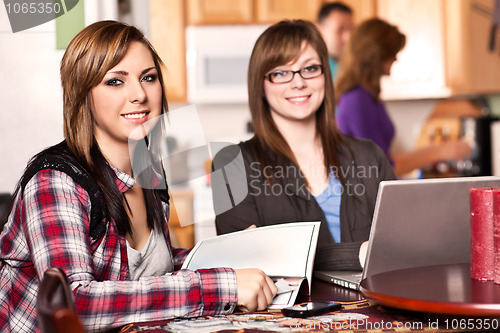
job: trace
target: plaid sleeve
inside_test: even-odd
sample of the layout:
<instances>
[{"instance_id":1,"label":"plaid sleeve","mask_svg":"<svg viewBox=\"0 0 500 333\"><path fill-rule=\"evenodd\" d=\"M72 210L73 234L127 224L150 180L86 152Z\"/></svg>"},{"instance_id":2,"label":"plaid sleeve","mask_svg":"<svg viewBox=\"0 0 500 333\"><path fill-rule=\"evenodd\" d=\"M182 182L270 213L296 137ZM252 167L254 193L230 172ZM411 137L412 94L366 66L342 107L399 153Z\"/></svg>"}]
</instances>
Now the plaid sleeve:
<instances>
[{"instance_id":1,"label":"plaid sleeve","mask_svg":"<svg viewBox=\"0 0 500 333\"><path fill-rule=\"evenodd\" d=\"M190 249L172 248L172 252L174 261L174 270L179 270L182 266L186 258L190 251Z\"/></svg>"},{"instance_id":2,"label":"plaid sleeve","mask_svg":"<svg viewBox=\"0 0 500 333\"><path fill-rule=\"evenodd\" d=\"M78 285L74 290L77 309L87 328L92 330L110 326L117 326L134 322L147 322L182 317L193 317L233 313L237 299L234 271L223 268L203 271L194 271L182 270L172 275L142 278L138 281L107 281L103 282L91 281L73 281L72 286Z\"/></svg>"},{"instance_id":3,"label":"plaid sleeve","mask_svg":"<svg viewBox=\"0 0 500 333\"><path fill-rule=\"evenodd\" d=\"M105 262L105 269L119 271L121 266L120 246L116 246L119 236L108 231L106 237L110 238L102 242L100 246L116 248L115 252L103 251L112 255L101 258L93 257L89 243L89 210L90 204L88 194L68 176L62 172L51 170L43 170L36 174L26 186L24 192L26 205L24 226L33 260L37 273L41 277L46 269L53 266L59 267L65 271L73 289L77 309L86 327L90 331L109 326L115 326L133 322L141 322L173 318L232 313L237 300L237 289L234 271L226 268L197 271L182 270L170 275L142 278L137 281L121 281L115 280L99 281L95 278L104 273L95 270L96 262ZM116 272L110 276L120 276Z\"/></svg>"}]
</instances>

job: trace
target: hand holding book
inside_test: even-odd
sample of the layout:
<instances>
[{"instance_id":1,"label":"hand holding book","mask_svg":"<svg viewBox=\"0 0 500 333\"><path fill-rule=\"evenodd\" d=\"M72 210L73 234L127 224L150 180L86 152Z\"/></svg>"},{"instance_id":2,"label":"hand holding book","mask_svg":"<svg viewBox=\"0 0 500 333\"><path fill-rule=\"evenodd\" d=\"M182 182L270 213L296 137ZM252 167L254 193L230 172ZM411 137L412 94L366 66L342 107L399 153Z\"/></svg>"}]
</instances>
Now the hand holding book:
<instances>
[{"instance_id":1,"label":"hand holding book","mask_svg":"<svg viewBox=\"0 0 500 333\"><path fill-rule=\"evenodd\" d=\"M237 284L238 286L238 308L244 312L251 312L265 310L273 301L274 296L278 293L278 289L272 280L260 269L252 269L239 269L235 270Z\"/></svg>"},{"instance_id":2,"label":"hand holding book","mask_svg":"<svg viewBox=\"0 0 500 333\"><path fill-rule=\"evenodd\" d=\"M250 311L255 308L260 310L265 298L267 301L270 294L274 297L269 308L281 308L293 305L304 279L310 284L320 222L295 222L257 228L253 228L202 240L195 246L186 259L182 268L193 270L218 267L229 267L235 269L238 277L246 279L250 277L245 274L241 275L238 271L251 268L257 268L276 282L280 278L284 278L290 289L279 293L274 284L266 279L267 287L260 296L252 300L248 298L247 290L241 290L242 304L239 304L245 309ZM254 276L250 278L256 280L259 286L265 285L262 277ZM238 283L238 297L240 302L240 283ZM247 270L241 273L249 273Z\"/></svg>"}]
</instances>

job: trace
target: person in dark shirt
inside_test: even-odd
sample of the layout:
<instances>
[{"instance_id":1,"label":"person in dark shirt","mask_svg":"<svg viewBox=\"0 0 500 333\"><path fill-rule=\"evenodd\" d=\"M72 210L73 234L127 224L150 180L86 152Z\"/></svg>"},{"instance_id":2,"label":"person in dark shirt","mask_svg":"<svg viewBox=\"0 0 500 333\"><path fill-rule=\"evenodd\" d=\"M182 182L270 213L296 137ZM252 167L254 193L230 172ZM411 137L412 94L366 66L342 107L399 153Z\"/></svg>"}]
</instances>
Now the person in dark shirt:
<instances>
[{"instance_id":1,"label":"person in dark shirt","mask_svg":"<svg viewBox=\"0 0 500 333\"><path fill-rule=\"evenodd\" d=\"M361 269L371 225L379 181L396 178L384 153L372 142L344 136L336 127L335 118L333 83L328 63L328 52L322 36L312 22L298 20L280 22L270 27L258 38L251 56L248 72L249 103L255 134L251 140L221 150L214 159L213 166L215 170L224 169L226 177L221 182L212 180L217 232L224 233L245 229L254 225L258 227L289 222L321 221L315 264L315 269ZM242 163L238 163L238 156L242 156ZM231 199L226 200L229 190Z\"/></svg>"},{"instance_id":2,"label":"person in dark shirt","mask_svg":"<svg viewBox=\"0 0 500 333\"><path fill-rule=\"evenodd\" d=\"M324 4L319 11L316 24L318 29L322 35L328 50L330 69L334 80L336 79L338 72L338 65L344 48L349 39L354 26L353 19L353 13L351 8L342 2L330 2Z\"/></svg>"}]
</instances>

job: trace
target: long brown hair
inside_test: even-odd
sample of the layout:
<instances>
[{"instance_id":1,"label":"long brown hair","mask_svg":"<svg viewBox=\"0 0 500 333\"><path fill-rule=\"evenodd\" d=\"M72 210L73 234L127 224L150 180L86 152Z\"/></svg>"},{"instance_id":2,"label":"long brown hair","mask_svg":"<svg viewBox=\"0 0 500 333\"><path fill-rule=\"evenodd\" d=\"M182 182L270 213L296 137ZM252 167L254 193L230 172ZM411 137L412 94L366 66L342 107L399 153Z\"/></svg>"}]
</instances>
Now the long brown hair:
<instances>
[{"instance_id":1,"label":"long brown hair","mask_svg":"<svg viewBox=\"0 0 500 333\"><path fill-rule=\"evenodd\" d=\"M163 63L151 44L137 28L120 22L112 21L101 21L90 25L77 34L69 44L62 59L60 68L61 80L63 91L63 109L64 135L69 148L78 161L90 174L96 181L104 195L109 215L115 220L120 233L124 234L131 231L130 222L124 206L123 197L114 184L114 179L104 157L99 148L94 136L94 121L91 109L92 104L91 89L102 81L106 73L123 59L129 47L132 42L140 42L148 48L153 58L158 74L158 79L162 88L162 114L168 112L162 72ZM161 208L156 206L152 191L144 190L148 212L148 225L152 228L155 222L157 227L161 227Z\"/></svg>"},{"instance_id":2,"label":"long brown hair","mask_svg":"<svg viewBox=\"0 0 500 333\"><path fill-rule=\"evenodd\" d=\"M316 126L322 142L324 156L325 170L330 170L331 166L335 170L340 170L338 160L338 145L345 142L336 125L334 107L334 96L333 83L329 67L327 48L320 33L312 22L300 20L285 20L271 26L258 38L251 55L248 72L248 83L249 105L255 133L259 146L259 158L261 162L266 161L266 153L269 149L293 162L298 166L296 159L291 149L277 127L271 115L270 108L264 93L264 81L266 73L278 66L286 64L300 57L303 41L313 47L319 56L323 68L325 84L325 98L316 113ZM342 180L340 173L338 177Z\"/></svg>"},{"instance_id":3,"label":"long brown hair","mask_svg":"<svg viewBox=\"0 0 500 333\"><path fill-rule=\"evenodd\" d=\"M138 29L120 22L112 21L100 21L86 27L73 38L66 50L61 62L60 70L63 93L64 134L70 149L78 157L84 158L85 163L93 164L90 158L90 149L95 143L93 129L94 122L91 110L91 98L90 89L101 82L107 72L122 60L130 44L135 41L140 42L148 48L152 56L158 72L158 77L163 91L162 112L167 112L167 104L161 68L163 64L160 58L150 43Z\"/></svg>"},{"instance_id":4,"label":"long brown hair","mask_svg":"<svg viewBox=\"0 0 500 333\"><path fill-rule=\"evenodd\" d=\"M383 74L383 63L388 60L395 59L396 55L403 49L406 41L405 35L400 32L397 27L377 18L364 21L353 32L347 44L340 60L339 73L335 86L336 92L336 104L341 95L355 87L361 85L368 89L374 96L378 100L380 93L380 80Z\"/></svg>"}]
</instances>

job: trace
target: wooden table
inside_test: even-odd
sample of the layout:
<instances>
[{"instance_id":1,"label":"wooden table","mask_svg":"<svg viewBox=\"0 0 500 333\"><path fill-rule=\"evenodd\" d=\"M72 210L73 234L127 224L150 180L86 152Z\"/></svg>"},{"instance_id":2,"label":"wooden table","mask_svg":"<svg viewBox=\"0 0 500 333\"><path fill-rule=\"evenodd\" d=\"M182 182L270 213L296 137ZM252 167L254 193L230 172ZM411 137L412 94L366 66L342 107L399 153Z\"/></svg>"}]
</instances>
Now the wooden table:
<instances>
[{"instance_id":1,"label":"wooden table","mask_svg":"<svg viewBox=\"0 0 500 333\"><path fill-rule=\"evenodd\" d=\"M500 316L500 285L489 281L481 281L470 279L470 264L456 264L420 267L405 269L377 274L362 281L360 290L364 295L380 304L406 310L468 316Z\"/></svg>"},{"instance_id":2,"label":"wooden table","mask_svg":"<svg viewBox=\"0 0 500 333\"><path fill-rule=\"evenodd\" d=\"M224 328L224 332L234 332L257 333L276 331L276 327L271 328L264 326L268 323L279 325L279 329L297 328L300 324L301 332L324 331L343 333L347 331L352 332L374 333L387 332L416 332L420 333L435 332L483 332L485 329L479 329L479 324L483 328L487 325L496 332L500 327L500 319L496 318L485 319L481 317L474 317L472 324L471 319L466 317L443 315L432 313L412 312L393 307L386 307L365 299L361 293L356 291L313 279L310 297L299 298L297 302L311 301L334 301L341 302L343 307L341 311L328 314L321 320L310 318L302 320L292 321L283 317L279 310L270 310L248 315L242 313L219 317L196 318L189 320L170 321L166 320L150 323L135 323L123 327L122 333L130 333L140 331L160 333L186 330L186 328L172 327L171 323L189 326L190 331L205 332L218 331L218 329L211 330L208 328L220 321L237 322L239 326ZM382 283L378 280L370 279L367 283L371 286L375 283ZM314 323L316 329L307 328Z\"/></svg>"}]
</instances>

